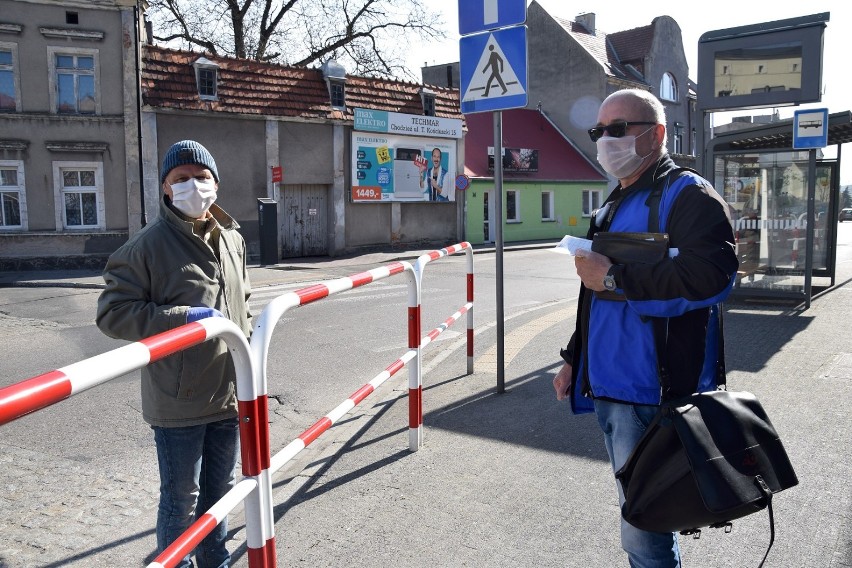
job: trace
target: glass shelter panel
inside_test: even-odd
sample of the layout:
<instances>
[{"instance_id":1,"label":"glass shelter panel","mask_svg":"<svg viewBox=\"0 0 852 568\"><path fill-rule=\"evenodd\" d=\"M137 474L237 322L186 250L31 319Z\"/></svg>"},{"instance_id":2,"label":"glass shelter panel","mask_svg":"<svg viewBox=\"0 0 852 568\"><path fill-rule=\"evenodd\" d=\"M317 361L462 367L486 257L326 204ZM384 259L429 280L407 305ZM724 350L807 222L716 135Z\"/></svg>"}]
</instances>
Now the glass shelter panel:
<instances>
[{"instance_id":1,"label":"glass shelter panel","mask_svg":"<svg viewBox=\"0 0 852 568\"><path fill-rule=\"evenodd\" d=\"M738 287L767 289L779 291L802 292L804 280L808 198L808 151L788 151L717 155L715 162L716 180L723 180L724 197L729 206L733 224L739 265ZM812 276L830 278L832 271L836 199L832 199L832 189L837 185L833 179L836 162L818 162L816 167L814 240L812 262Z\"/></svg>"}]
</instances>

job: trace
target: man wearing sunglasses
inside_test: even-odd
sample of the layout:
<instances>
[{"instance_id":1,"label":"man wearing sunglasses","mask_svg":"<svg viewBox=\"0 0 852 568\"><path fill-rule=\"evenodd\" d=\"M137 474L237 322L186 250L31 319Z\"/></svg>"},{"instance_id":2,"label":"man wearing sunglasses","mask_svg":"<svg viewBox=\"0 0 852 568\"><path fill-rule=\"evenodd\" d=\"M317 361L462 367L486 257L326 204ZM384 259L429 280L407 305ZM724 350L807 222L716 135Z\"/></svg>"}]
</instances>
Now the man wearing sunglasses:
<instances>
[{"instance_id":1,"label":"man wearing sunglasses","mask_svg":"<svg viewBox=\"0 0 852 568\"><path fill-rule=\"evenodd\" d=\"M666 120L663 105L648 91L627 88L605 98L598 112L597 125L588 132L597 146L599 164L619 182L601 209L593 215L588 238L600 231L627 232L659 231L669 234L669 255L654 264L615 264L606 256L590 251L577 251L574 265L581 280L576 329L567 347L560 352L566 363L553 380L557 399L569 398L574 413L596 412L614 473L621 468L663 401L715 388L724 372L720 327L721 304L731 289L738 265L733 246L734 238L725 203L709 183L694 172L677 167L666 151ZM653 533L637 529L621 519L621 542L632 568L680 568L680 557L676 533ZM665 390L661 387L658 363L664 364L672 378ZM661 321L666 331L661 342L654 328ZM658 212L656 224L651 221L651 208ZM618 485L620 504L625 499ZM594 292L610 291L605 297Z\"/></svg>"}]
</instances>

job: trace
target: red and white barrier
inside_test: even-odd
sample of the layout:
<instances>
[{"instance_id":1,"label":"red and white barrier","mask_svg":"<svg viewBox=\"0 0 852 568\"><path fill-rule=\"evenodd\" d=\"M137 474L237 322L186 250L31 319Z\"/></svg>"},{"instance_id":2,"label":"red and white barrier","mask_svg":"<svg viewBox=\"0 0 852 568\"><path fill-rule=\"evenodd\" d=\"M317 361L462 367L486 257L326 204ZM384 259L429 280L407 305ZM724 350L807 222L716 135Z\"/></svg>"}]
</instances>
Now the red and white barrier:
<instances>
[{"instance_id":1,"label":"red and white barrier","mask_svg":"<svg viewBox=\"0 0 852 568\"><path fill-rule=\"evenodd\" d=\"M467 337L468 359L468 372L473 373L473 259L471 246L467 241L421 255L416 261L414 267L414 274L417 285L416 298L416 304L409 304L409 347L417 350L417 355L409 369L409 450L416 451L422 444L423 439L422 426L423 422L422 403L422 376L420 350L421 346L419 339L421 330L421 288L424 269L428 263L443 257L465 251L467 255L467 303L464 308L468 315L468 330Z\"/></svg>"},{"instance_id":2,"label":"red and white barrier","mask_svg":"<svg viewBox=\"0 0 852 568\"><path fill-rule=\"evenodd\" d=\"M191 551L199 545L201 541L215 529L237 505L248 497L258 486L257 480L252 478L245 478L238 483L221 499L194 523L177 539L150 563L146 568L166 568L175 566ZM274 563L268 566L276 566Z\"/></svg>"},{"instance_id":3,"label":"red and white barrier","mask_svg":"<svg viewBox=\"0 0 852 568\"><path fill-rule=\"evenodd\" d=\"M471 246L465 242L422 255L413 266L406 262L398 262L362 273L312 286L274 298L257 319L250 344L235 323L223 318L207 318L0 389L0 425L47 407L90 388L215 337L225 340L233 359L236 372L243 479L150 564L147 568L171 568L188 554L241 502L245 501L245 509L249 568L272 568L277 566L272 508L271 475L327 430L409 362L409 448L415 452L422 443L422 413L421 348L433 341L463 314L467 314L468 372L473 373L473 264ZM270 339L275 325L288 309L309 303L339 292L361 286L398 273L407 273L409 283L408 334L410 350L312 426L271 459L270 454L266 368ZM468 256L467 303L435 329L421 338L420 303L423 268L429 261L466 250Z\"/></svg>"},{"instance_id":4,"label":"red and white barrier","mask_svg":"<svg viewBox=\"0 0 852 568\"><path fill-rule=\"evenodd\" d=\"M185 349L217 337L225 341L234 362L240 419L240 442L244 475L252 479L250 486L262 488L263 477L258 474L262 463L268 463L268 421L266 411L266 399L258 397L254 382L254 374L249 345L242 331L230 320L223 318L206 318L127 345L105 353L0 389L0 425L47 407L88 389ZM270 568L275 566L274 540L263 538L262 524L272 519L271 497L264 497L259 490L246 493L246 525L250 568ZM241 499L223 505L224 497L211 510L217 522L212 524L209 517L205 517L205 522L193 525L193 536L178 541L171 547L168 558L158 559L162 567L173 567L194 548L198 541L208 534ZM264 459L262 441L267 440Z\"/></svg>"},{"instance_id":5,"label":"red and white barrier","mask_svg":"<svg viewBox=\"0 0 852 568\"><path fill-rule=\"evenodd\" d=\"M142 368L150 363L219 335L230 345L239 342L232 330L205 323L213 320L201 320L151 337L17 383L0 389L0 426L30 413L47 407L131 371ZM247 352L248 347L245 337L239 334Z\"/></svg>"}]
</instances>

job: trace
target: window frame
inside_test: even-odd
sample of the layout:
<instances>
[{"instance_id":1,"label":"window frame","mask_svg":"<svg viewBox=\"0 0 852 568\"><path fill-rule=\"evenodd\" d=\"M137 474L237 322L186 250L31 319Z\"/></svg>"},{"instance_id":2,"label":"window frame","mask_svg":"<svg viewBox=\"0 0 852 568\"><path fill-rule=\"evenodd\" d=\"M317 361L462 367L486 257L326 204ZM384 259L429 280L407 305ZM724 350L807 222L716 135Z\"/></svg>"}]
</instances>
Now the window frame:
<instances>
[{"instance_id":1,"label":"window frame","mask_svg":"<svg viewBox=\"0 0 852 568\"><path fill-rule=\"evenodd\" d=\"M103 162L63 161L52 162L54 188L55 220L57 230L72 232L99 230L106 230L104 191ZM97 224L89 225L79 225L68 226L66 217L65 198L66 193L94 193L96 201ZM62 173L67 170L81 171L86 170L94 170L95 180L95 186L84 191L78 190L65 191Z\"/></svg>"},{"instance_id":2,"label":"window frame","mask_svg":"<svg viewBox=\"0 0 852 568\"><path fill-rule=\"evenodd\" d=\"M596 209L600 208L604 201L603 190L599 189L582 189L582 201L581 205L582 217L587 218L591 217ZM594 201L593 196L597 196L597 206L594 206Z\"/></svg>"},{"instance_id":3,"label":"window frame","mask_svg":"<svg viewBox=\"0 0 852 568\"><path fill-rule=\"evenodd\" d=\"M541 203L542 210L541 213L541 220L549 222L555 221L555 211L554 207L555 199L555 192L551 190L543 190L541 193L542 202ZM547 207L549 210L549 216L545 216L545 197L547 200Z\"/></svg>"},{"instance_id":4,"label":"window frame","mask_svg":"<svg viewBox=\"0 0 852 568\"><path fill-rule=\"evenodd\" d=\"M514 189L506 189L505 193L506 203L505 205L506 223L518 223L522 222L521 217L521 211L520 190ZM513 193L515 215L510 218L509 195Z\"/></svg>"},{"instance_id":5,"label":"window frame","mask_svg":"<svg viewBox=\"0 0 852 568\"><path fill-rule=\"evenodd\" d=\"M218 64L203 57L201 57L193 63L196 81L196 89L200 100L207 100L214 101L218 100L218 92L219 68ZM202 74L209 72L213 74L212 87L212 94L206 92L202 92L203 81L202 80Z\"/></svg>"},{"instance_id":6,"label":"window frame","mask_svg":"<svg viewBox=\"0 0 852 568\"><path fill-rule=\"evenodd\" d=\"M20 86L21 82L20 75L20 67L18 55L18 44L13 42L4 42L0 41L0 50L10 51L12 59L11 65L11 69L13 80L13 87L15 102L15 109L0 109L0 113L11 112L21 112L21 90Z\"/></svg>"},{"instance_id":7,"label":"window frame","mask_svg":"<svg viewBox=\"0 0 852 568\"><path fill-rule=\"evenodd\" d=\"M674 76L669 72L665 72L661 78L659 89L659 99L670 102L678 102L678 86ZM669 89L671 92L667 92Z\"/></svg>"},{"instance_id":8,"label":"window frame","mask_svg":"<svg viewBox=\"0 0 852 568\"><path fill-rule=\"evenodd\" d=\"M16 169L17 181L16 189L12 189L13 186L4 186L0 185L0 221L2 221L4 213L2 203L2 194L7 193L18 192L18 197L20 225L11 225L0 224L0 231L28 231L28 221L26 199L26 183L24 167L24 162L21 160L0 160L0 169Z\"/></svg>"},{"instance_id":9,"label":"window frame","mask_svg":"<svg viewBox=\"0 0 852 568\"><path fill-rule=\"evenodd\" d=\"M101 101L99 49L52 46L47 46L48 58L49 82L50 111L53 114L58 114L70 116L98 116L102 114ZM75 112L59 112L58 70L56 64L57 56L64 56L82 57L93 57L93 66L92 73L94 85L95 109L93 113L81 113L78 108ZM75 91L77 83L76 78L80 75L89 75L85 73L78 73L75 69Z\"/></svg>"},{"instance_id":10,"label":"window frame","mask_svg":"<svg viewBox=\"0 0 852 568\"><path fill-rule=\"evenodd\" d=\"M331 107L336 110L346 111L346 95L345 80L329 77L328 82L329 94ZM339 89L340 99L337 101L336 94L336 90Z\"/></svg>"}]
</instances>

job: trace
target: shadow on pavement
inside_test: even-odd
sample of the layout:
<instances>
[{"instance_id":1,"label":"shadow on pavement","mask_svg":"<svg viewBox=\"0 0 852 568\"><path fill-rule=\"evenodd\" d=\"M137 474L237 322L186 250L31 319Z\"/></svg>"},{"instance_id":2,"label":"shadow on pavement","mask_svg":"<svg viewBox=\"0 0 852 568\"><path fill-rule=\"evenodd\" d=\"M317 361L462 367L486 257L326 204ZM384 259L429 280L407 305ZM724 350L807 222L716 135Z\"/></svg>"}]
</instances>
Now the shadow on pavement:
<instances>
[{"instance_id":1,"label":"shadow on pavement","mask_svg":"<svg viewBox=\"0 0 852 568\"><path fill-rule=\"evenodd\" d=\"M795 340L796 335L805 331L815 318L806 312L788 310L779 314L778 308L756 308L749 306L746 310L740 311L737 306L729 306L724 315L724 321L726 364L728 372L737 371L752 373L758 373L766 367L769 359L779 352L788 343Z\"/></svg>"}]
</instances>

